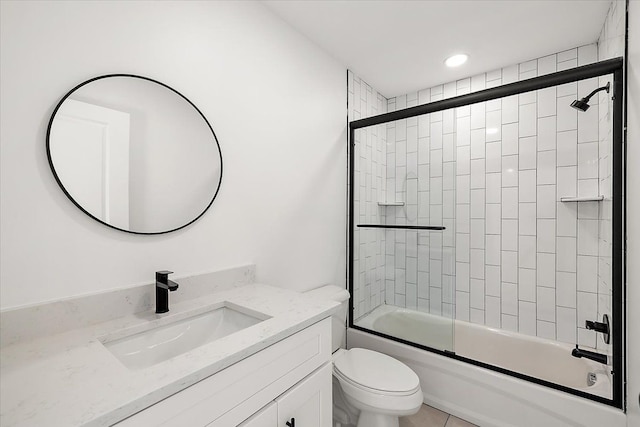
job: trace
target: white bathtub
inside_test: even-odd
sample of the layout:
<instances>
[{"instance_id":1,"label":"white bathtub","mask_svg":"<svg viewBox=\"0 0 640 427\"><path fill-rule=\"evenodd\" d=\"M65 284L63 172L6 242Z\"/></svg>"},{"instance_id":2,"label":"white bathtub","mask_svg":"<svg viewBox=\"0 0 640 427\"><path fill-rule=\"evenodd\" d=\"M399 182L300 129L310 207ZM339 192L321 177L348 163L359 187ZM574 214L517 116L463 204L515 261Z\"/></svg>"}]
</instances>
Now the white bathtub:
<instances>
[{"instance_id":1,"label":"white bathtub","mask_svg":"<svg viewBox=\"0 0 640 427\"><path fill-rule=\"evenodd\" d=\"M419 375L425 396L425 402L484 426L588 426L592 425L625 426L624 413L612 407L459 361L349 328L348 335L348 346L369 348L389 354L408 364ZM356 325L437 349L454 351L458 355L606 398L611 398L611 384L604 365L589 360L572 358L570 345L450 319L406 309L383 305L370 314L356 321ZM588 373L596 373L596 383L590 386L587 382Z\"/></svg>"}]
</instances>

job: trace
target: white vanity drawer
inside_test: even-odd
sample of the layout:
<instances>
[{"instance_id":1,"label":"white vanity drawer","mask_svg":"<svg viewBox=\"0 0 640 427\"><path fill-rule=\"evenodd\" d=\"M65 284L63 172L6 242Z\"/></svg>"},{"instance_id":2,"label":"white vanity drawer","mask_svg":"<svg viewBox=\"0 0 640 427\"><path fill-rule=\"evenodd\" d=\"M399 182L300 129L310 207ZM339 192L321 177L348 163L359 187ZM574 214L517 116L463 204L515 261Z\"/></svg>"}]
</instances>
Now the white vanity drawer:
<instances>
[{"instance_id":1,"label":"white vanity drawer","mask_svg":"<svg viewBox=\"0 0 640 427\"><path fill-rule=\"evenodd\" d=\"M331 349L331 318L327 318L201 381L116 424L119 427L142 426L203 426L207 425L227 427L238 424L257 411L330 359Z\"/></svg>"}]
</instances>

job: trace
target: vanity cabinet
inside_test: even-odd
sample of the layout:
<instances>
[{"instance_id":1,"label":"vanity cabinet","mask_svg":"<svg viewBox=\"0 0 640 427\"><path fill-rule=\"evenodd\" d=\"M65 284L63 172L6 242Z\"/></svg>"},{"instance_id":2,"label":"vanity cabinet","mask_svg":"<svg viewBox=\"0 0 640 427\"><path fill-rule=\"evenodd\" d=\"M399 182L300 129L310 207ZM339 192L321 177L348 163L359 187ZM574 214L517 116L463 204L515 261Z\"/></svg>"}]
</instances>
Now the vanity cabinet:
<instances>
[{"instance_id":1,"label":"vanity cabinet","mask_svg":"<svg viewBox=\"0 0 640 427\"><path fill-rule=\"evenodd\" d=\"M276 426L281 427L287 427L286 423L295 418L295 427L323 427L331 425L332 417L332 364L329 362L312 374L300 382L276 399L278 419Z\"/></svg>"},{"instance_id":2,"label":"vanity cabinet","mask_svg":"<svg viewBox=\"0 0 640 427\"><path fill-rule=\"evenodd\" d=\"M271 403L257 413L252 416L248 419L241 423L239 427L273 427L277 425L278 415L278 408L276 402Z\"/></svg>"},{"instance_id":3,"label":"vanity cabinet","mask_svg":"<svg viewBox=\"0 0 640 427\"><path fill-rule=\"evenodd\" d=\"M332 407L331 383L332 379L331 364L327 363L280 396L273 402L240 424L240 427L323 427L331 425Z\"/></svg>"},{"instance_id":4,"label":"vanity cabinet","mask_svg":"<svg viewBox=\"0 0 640 427\"><path fill-rule=\"evenodd\" d=\"M295 427L329 427L331 423L331 318L326 318L280 341L157 403L116 424L117 427L169 426L182 427L187 426L227 427L241 425L251 427L283 427L295 417Z\"/></svg>"}]
</instances>

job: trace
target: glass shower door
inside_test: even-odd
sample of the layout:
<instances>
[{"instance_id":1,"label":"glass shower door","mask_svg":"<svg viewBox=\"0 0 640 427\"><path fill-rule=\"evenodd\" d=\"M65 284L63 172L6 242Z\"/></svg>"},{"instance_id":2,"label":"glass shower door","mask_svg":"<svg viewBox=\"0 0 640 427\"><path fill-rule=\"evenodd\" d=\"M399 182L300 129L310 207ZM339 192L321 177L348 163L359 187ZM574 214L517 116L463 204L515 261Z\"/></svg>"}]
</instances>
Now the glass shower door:
<instances>
[{"instance_id":1,"label":"glass shower door","mask_svg":"<svg viewBox=\"0 0 640 427\"><path fill-rule=\"evenodd\" d=\"M623 395L624 173L623 141L622 58L617 58L536 77L532 69L516 83L502 81L502 73L488 73L479 77L489 89L469 94L470 78L434 88L389 100L389 113L352 122L351 236L355 238L351 256L353 271L349 278L355 296L352 326L401 342L441 352L447 356L552 388L620 407Z\"/></svg>"},{"instance_id":2,"label":"glass shower door","mask_svg":"<svg viewBox=\"0 0 640 427\"><path fill-rule=\"evenodd\" d=\"M454 109L355 130L354 136L354 219L353 223L354 245L353 267L354 311L354 325L391 338L442 351L454 351L455 285L455 147Z\"/></svg>"}]
</instances>

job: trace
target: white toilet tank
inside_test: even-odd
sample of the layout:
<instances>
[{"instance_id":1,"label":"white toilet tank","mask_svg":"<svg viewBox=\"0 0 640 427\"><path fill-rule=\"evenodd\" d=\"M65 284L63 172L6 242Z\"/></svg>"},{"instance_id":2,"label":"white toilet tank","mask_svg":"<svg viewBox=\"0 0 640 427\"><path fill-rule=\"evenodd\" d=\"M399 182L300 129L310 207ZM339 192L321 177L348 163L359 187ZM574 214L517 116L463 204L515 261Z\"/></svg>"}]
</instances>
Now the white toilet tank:
<instances>
[{"instance_id":1,"label":"white toilet tank","mask_svg":"<svg viewBox=\"0 0 640 427\"><path fill-rule=\"evenodd\" d=\"M332 317L332 352L334 352L340 348L346 348L346 322L347 318L349 297L350 295L346 289L333 285L327 285L307 291L305 294L311 296L316 299L332 300L340 303L341 305L339 309Z\"/></svg>"}]
</instances>

